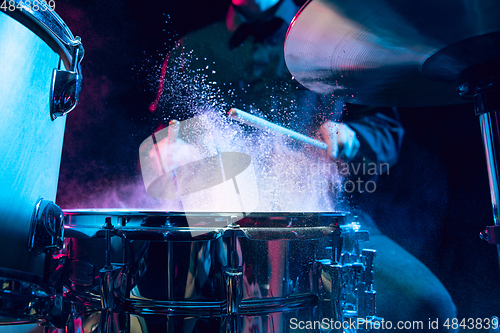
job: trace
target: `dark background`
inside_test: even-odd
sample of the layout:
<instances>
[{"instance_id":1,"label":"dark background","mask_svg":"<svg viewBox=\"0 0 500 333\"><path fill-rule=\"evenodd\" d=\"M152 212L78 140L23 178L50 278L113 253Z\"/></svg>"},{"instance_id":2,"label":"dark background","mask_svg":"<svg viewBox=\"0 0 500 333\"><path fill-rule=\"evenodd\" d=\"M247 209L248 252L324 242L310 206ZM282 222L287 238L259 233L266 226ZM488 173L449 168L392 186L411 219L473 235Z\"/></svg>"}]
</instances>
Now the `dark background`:
<instances>
[{"instance_id":1,"label":"dark background","mask_svg":"<svg viewBox=\"0 0 500 333\"><path fill-rule=\"evenodd\" d=\"M62 208L91 208L106 207L106 200L102 200L102 195L109 195L110 202L115 203L126 183L140 182L137 151L140 143L150 135L161 121L147 109L155 97L159 69L166 54L179 36L224 17L229 1L213 1L190 0L176 1L142 1L117 0L105 1L79 0L58 0L55 9L75 35L81 36L86 53L83 63L84 81L80 105L68 115L57 201ZM421 260L441 279L450 292L458 308L460 318L484 318L500 314L500 273L495 248L479 239L478 234L488 225L493 225L486 167L478 120L469 104L455 106L399 109L406 134L400 160L387 176L381 178L374 195L368 198L370 212L383 231Z\"/></svg>"}]
</instances>

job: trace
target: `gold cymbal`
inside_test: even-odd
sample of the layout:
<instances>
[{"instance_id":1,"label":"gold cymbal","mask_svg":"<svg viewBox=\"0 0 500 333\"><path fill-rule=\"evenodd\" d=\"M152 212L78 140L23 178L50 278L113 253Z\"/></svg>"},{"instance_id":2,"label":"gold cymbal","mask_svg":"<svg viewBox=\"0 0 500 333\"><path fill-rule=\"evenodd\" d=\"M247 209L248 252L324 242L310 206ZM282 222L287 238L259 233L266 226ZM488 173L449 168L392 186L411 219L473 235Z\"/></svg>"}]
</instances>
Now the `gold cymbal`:
<instances>
[{"instance_id":1,"label":"gold cymbal","mask_svg":"<svg viewBox=\"0 0 500 333\"><path fill-rule=\"evenodd\" d=\"M319 93L332 93L350 103L380 106L402 106L413 107L455 104L464 102L456 90L465 70L472 68L481 68L487 76L489 70L497 76L500 60L500 1L496 0L346 0L312 0L307 3L296 16L290 25L285 44L285 60L292 75L304 86Z\"/></svg>"}]
</instances>

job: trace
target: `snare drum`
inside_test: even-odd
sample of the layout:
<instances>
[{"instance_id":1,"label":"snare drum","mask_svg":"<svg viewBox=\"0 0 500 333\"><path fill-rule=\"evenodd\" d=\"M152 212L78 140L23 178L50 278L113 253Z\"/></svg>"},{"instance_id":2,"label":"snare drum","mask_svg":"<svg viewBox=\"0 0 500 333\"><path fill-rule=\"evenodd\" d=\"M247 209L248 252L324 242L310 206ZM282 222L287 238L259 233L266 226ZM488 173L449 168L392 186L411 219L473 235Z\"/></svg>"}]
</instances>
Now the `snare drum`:
<instances>
[{"instance_id":1,"label":"snare drum","mask_svg":"<svg viewBox=\"0 0 500 333\"><path fill-rule=\"evenodd\" d=\"M299 310L310 315L318 301L318 280L315 262L320 259L331 260L332 240L340 220L346 216L342 213L253 213L245 217L229 213L179 213L95 210L66 211L64 262L68 275L64 282L68 290L66 296L71 302L78 318L73 324L81 322L92 312L101 314L101 309L127 315L128 325L140 323L154 331L158 328L208 326L225 326L280 325ZM100 285L109 281L114 294L103 296L108 299L104 302ZM106 245L106 234L113 236ZM106 276L106 266L112 273Z\"/></svg>"},{"instance_id":2,"label":"snare drum","mask_svg":"<svg viewBox=\"0 0 500 333\"><path fill-rule=\"evenodd\" d=\"M35 9L29 6L38 2L14 0L8 2L0 11L0 109L2 113L0 123L0 149L2 157L0 161L0 218L1 222L0 245L0 286L0 323L12 323L33 322L38 320L41 309L38 299L48 296L48 277L44 275L45 247L38 248L38 240L29 237L33 235L32 222L39 218L53 219L57 206L49 204L56 196L65 124L65 115L77 104L80 87L79 63L83 53L80 40L74 37L64 22L44 1L39 1ZM62 244L61 226L53 225L49 237L59 238ZM45 215L48 206L52 216ZM64 65L67 70L56 70ZM28 251L29 242L34 252Z\"/></svg>"}]
</instances>

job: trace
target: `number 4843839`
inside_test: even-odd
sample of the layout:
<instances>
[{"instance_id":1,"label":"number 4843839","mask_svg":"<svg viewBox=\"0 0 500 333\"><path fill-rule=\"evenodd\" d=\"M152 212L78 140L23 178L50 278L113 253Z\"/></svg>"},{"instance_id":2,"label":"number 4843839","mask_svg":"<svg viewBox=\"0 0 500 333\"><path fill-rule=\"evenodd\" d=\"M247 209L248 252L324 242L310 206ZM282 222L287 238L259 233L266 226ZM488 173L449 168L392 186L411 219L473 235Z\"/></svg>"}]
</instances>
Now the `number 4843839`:
<instances>
[{"instance_id":1,"label":"number 4843839","mask_svg":"<svg viewBox=\"0 0 500 333\"><path fill-rule=\"evenodd\" d=\"M34 11L40 11L55 10L56 5L55 0L22 0L18 2L11 0L2 0L0 6L0 10L7 11L22 11L28 9Z\"/></svg>"},{"instance_id":2,"label":"number 4843839","mask_svg":"<svg viewBox=\"0 0 500 333\"><path fill-rule=\"evenodd\" d=\"M466 329L495 329L499 328L499 320L496 316L492 318L464 318L460 320L456 318L451 319L447 319L442 325L448 329L459 329L457 328Z\"/></svg>"}]
</instances>

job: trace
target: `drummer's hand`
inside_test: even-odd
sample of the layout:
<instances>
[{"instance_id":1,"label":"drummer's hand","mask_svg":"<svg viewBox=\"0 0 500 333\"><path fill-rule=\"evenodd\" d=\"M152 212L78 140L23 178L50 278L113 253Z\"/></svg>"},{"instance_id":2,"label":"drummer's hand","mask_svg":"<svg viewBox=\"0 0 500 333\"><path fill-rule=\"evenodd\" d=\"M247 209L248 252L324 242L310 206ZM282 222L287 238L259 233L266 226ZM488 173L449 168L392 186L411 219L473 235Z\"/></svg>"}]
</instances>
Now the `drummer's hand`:
<instances>
[{"instance_id":1,"label":"drummer's hand","mask_svg":"<svg viewBox=\"0 0 500 333\"><path fill-rule=\"evenodd\" d=\"M350 160L355 157L358 152L360 147L360 143L356 136L356 134L347 124L327 121L320 128L320 132L328 146L328 154L333 158L341 157L347 160Z\"/></svg>"}]
</instances>

